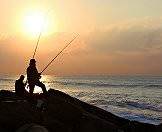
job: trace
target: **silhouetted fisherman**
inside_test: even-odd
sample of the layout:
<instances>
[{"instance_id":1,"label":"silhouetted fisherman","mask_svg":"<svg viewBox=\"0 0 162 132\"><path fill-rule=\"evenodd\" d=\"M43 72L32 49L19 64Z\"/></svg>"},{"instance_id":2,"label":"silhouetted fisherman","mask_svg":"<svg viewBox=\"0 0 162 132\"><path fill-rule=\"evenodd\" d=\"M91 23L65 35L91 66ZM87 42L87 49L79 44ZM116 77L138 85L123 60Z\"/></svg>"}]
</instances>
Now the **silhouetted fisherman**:
<instances>
[{"instance_id":1,"label":"silhouetted fisherman","mask_svg":"<svg viewBox=\"0 0 162 132\"><path fill-rule=\"evenodd\" d=\"M21 75L19 79L17 81L16 79L15 86L15 91L18 96L23 96L27 94L28 93L25 89L26 83L23 82L25 77L23 76L25 75Z\"/></svg>"},{"instance_id":2,"label":"silhouetted fisherman","mask_svg":"<svg viewBox=\"0 0 162 132\"><path fill-rule=\"evenodd\" d=\"M44 94L48 93L47 92L45 85L41 82L38 80L41 78L41 74L39 73L38 72L37 68L36 67L36 63L35 59L31 59L30 62L29 67L27 69L27 78L29 85L29 92L32 96L34 89L35 85L41 87Z\"/></svg>"}]
</instances>

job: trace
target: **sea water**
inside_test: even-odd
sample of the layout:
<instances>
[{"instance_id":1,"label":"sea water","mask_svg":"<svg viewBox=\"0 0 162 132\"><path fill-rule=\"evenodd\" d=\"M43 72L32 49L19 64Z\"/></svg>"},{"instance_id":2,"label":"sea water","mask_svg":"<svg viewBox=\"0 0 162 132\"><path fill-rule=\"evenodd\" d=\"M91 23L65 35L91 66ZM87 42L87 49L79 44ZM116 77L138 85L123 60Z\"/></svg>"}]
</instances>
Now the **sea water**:
<instances>
[{"instance_id":1,"label":"sea water","mask_svg":"<svg viewBox=\"0 0 162 132\"><path fill-rule=\"evenodd\" d=\"M162 123L162 76L141 76L143 75L137 76L75 76L59 77L48 75L44 75L41 79L49 90L50 88L59 90L64 92L72 96L88 103L94 105L121 117L132 120L148 123L154 124L158 124ZM14 83L18 76L8 76L0 75L0 89L10 90L14 90ZM40 88L36 87L34 92L41 92Z\"/></svg>"}]
</instances>

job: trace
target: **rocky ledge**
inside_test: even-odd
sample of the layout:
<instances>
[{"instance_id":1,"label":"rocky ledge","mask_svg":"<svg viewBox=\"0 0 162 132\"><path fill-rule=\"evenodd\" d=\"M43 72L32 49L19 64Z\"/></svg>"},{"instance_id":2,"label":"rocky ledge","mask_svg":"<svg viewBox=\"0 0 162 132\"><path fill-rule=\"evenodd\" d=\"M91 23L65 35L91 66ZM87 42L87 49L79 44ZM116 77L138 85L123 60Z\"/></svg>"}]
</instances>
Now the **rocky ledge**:
<instances>
[{"instance_id":1,"label":"rocky ledge","mask_svg":"<svg viewBox=\"0 0 162 132\"><path fill-rule=\"evenodd\" d=\"M154 125L145 123L141 123L136 121L132 121L116 116L111 113L97 107L88 104L57 90L50 89L46 96L40 94L36 94L32 97L20 97L16 96L14 92L7 91L3 90L0 91L0 132L162 132L162 125Z\"/></svg>"}]
</instances>

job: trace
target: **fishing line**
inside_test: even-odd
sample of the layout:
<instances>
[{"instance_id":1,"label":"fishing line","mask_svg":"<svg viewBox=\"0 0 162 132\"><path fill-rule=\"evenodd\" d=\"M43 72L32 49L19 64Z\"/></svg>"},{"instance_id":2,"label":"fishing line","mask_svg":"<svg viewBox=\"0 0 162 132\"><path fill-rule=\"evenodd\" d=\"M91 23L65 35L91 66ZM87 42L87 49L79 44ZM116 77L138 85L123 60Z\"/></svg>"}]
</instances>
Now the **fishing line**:
<instances>
[{"instance_id":1,"label":"fishing line","mask_svg":"<svg viewBox=\"0 0 162 132\"><path fill-rule=\"evenodd\" d=\"M79 35L79 34L73 38L60 52L49 62L41 72L42 73L46 70L57 57L70 45Z\"/></svg>"},{"instance_id":2,"label":"fishing line","mask_svg":"<svg viewBox=\"0 0 162 132\"><path fill-rule=\"evenodd\" d=\"M36 46L34 50L34 52L32 58L34 59L37 51L40 40L41 36L42 36L43 28L45 24L45 20L47 20L47 17L50 11L49 9L48 12L46 14L46 19L44 15L44 17L42 25L40 31L37 41Z\"/></svg>"}]
</instances>

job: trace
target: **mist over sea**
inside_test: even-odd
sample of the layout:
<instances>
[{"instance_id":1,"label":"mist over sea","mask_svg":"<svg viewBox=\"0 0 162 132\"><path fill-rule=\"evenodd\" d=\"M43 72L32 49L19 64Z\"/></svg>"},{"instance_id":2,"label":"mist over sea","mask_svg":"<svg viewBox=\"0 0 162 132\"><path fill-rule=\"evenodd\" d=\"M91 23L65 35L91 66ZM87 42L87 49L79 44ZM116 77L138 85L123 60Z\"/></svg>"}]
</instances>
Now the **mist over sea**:
<instances>
[{"instance_id":1,"label":"mist over sea","mask_svg":"<svg viewBox=\"0 0 162 132\"><path fill-rule=\"evenodd\" d=\"M41 79L49 90L50 88L59 90L69 94L70 95L88 103L99 107L116 115L132 120L154 124L158 124L162 123L162 76L79 76L61 77L57 77L48 75L44 75ZM14 76L0 75L0 89L10 90L14 90L14 83L18 76ZM35 92L39 92L42 90L39 88L37 86Z\"/></svg>"}]
</instances>

